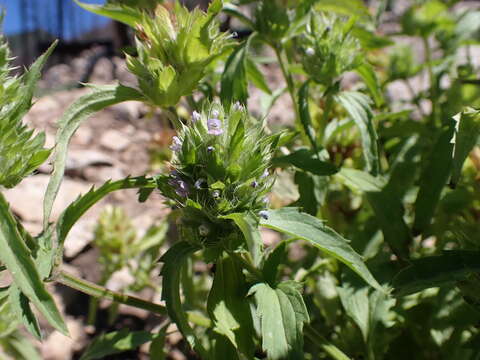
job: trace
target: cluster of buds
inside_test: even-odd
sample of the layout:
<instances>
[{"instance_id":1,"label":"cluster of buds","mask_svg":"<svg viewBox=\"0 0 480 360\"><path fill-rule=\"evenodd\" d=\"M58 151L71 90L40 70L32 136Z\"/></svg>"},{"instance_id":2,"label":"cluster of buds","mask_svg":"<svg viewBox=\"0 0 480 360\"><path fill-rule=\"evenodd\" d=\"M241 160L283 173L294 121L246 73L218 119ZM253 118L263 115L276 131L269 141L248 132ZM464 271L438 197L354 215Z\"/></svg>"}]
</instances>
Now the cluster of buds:
<instances>
[{"instance_id":1,"label":"cluster of buds","mask_svg":"<svg viewBox=\"0 0 480 360\"><path fill-rule=\"evenodd\" d=\"M273 183L273 178L268 169L280 135L266 135L260 123L250 117L244 107L237 103L226 109L216 103L206 105L201 113L194 111L187 124L178 129L178 135L173 138L171 147L172 151L171 172L158 178L158 186L163 195L171 200L174 205L181 213L181 222L190 239L196 239L201 243L217 243L232 233L233 222L224 218L228 214L249 212L264 218L268 217L267 208L268 204L267 195Z\"/></svg>"},{"instance_id":2,"label":"cluster of buds","mask_svg":"<svg viewBox=\"0 0 480 360\"><path fill-rule=\"evenodd\" d=\"M173 106L177 104L181 96L190 95L207 72L210 64L227 50L232 43L231 39L233 35L220 32L216 16L222 8L222 1L215 0L211 4L206 14L197 8L190 12L176 1L174 12L170 13L165 6L158 5L153 13L145 11L141 17L141 22L136 25L137 56L127 56L127 64L129 71L136 75L141 90L148 100L154 105L165 107Z\"/></svg>"},{"instance_id":3,"label":"cluster of buds","mask_svg":"<svg viewBox=\"0 0 480 360\"><path fill-rule=\"evenodd\" d=\"M345 72L353 69L360 65L362 61L359 41L350 34L351 28L353 23L343 21L343 19L335 17L327 17L325 14L313 12L311 16L310 21L306 27L306 32L298 38L298 44L300 49L302 65L309 76L316 82L324 85L329 86L341 75Z\"/></svg>"}]
</instances>

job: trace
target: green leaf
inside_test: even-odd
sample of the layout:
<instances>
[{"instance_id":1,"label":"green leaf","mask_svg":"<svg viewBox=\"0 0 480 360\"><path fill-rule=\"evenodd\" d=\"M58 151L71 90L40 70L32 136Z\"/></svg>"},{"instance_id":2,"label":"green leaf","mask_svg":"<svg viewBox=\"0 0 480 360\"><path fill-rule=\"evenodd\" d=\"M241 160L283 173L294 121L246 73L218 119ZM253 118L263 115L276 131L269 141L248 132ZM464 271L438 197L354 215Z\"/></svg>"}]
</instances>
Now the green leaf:
<instances>
[{"instance_id":1,"label":"green leaf","mask_svg":"<svg viewBox=\"0 0 480 360\"><path fill-rule=\"evenodd\" d=\"M299 115L302 126L305 133L312 147L316 154L318 154L318 149L315 138L315 133L313 128L310 114L309 109L308 100L309 102L309 80L306 80L300 88L298 92L298 97Z\"/></svg>"},{"instance_id":2,"label":"green leaf","mask_svg":"<svg viewBox=\"0 0 480 360\"><path fill-rule=\"evenodd\" d=\"M309 321L309 317L301 293L300 295L298 284L289 281L280 284L275 289L264 283L259 283L250 288L249 295L254 295L257 305L257 313L261 320L262 346L263 350L267 352L268 358L273 360L288 359L303 359L303 324Z\"/></svg>"},{"instance_id":3,"label":"green leaf","mask_svg":"<svg viewBox=\"0 0 480 360\"><path fill-rule=\"evenodd\" d=\"M246 67L247 77L257 88L270 95L272 95L272 93L264 76L258 68L253 60L250 56L247 56L246 61Z\"/></svg>"},{"instance_id":4,"label":"green leaf","mask_svg":"<svg viewBox=\"0 0 480 360\"><path fill-rule=\"evenodd\" d=\"M382 335L385 329L392 326L390 309L395 305L395 300L384 293L376 291L370 292L368 288L364 287L354 287L348 283L344 283L342 287L337 288L342 304L348 315L357 325L361 332L369 354L371 358L380 355L376 353L376 345L381 343Z\"/></svg>"},{"instance_id":5,"label":"green leaf","mask_svg":"<svg viewBox=\"0 0 480 360\"><path fill-rule=\"evenodd\" d=\"M133 28L139 23L141 23L142 17L142 13L134 8L121 5L113 3L108 3L104 5L96 5L83 3L77 0L74 0L77 5L88 11L98 15L107 17L125 24Z\"/></svg>"},{"instance_id":6,"label":"green leaf","mask_svg":"<svg viewBox=\"0 0 480 360\"><path fill-rule=\"evenodd\" d=\"M377 107L380 107L384 102L383 96L381 90L379 82L374 69L369 63L365 62L354 70L358 73L365 83L373 98Z\"/></svg>"},{"instance_id":7,"label":"green leaf","mask_svg":"<svg viewBox=\"0 0 480 360\"><path fill-rule=\"evenodd\" d=\"M374 125L372 112L370 106L370 99L362 93L350 91L344 91L335 96L336 101L344 107L347 112L354 121L360 131L364 157L365 158L367 171L373 175L377 175L379 171L379 161L377 140L377 136Z\"/></svg>"},{"instance_id":8,"label":"green leaf","mask_svg":"<svg viewBox=\"0 0 480 360\"><path fill-rule=\"evenodd\" d=\"M248 249L253 258L255 266L259 264L261 260L263 245L260 232L258 228L258 221L256 216L251 213L234 213L221 217L224 218L233 220L242 232L246 241Z\"/></svg>"},{"instance_id":9,"label":"green leaf","mask_svg":"<svg viewBox=\"0 0 480 360\"><path fill-rule=\"evenodd\" d=\"M172 321L174 321L179 329L190 345L203 358L208 358L206 355L207 353L200 341L196 337L193 329L189 326L185 311L183 310L180 298L180 282L181 270L189 256L201 248L197 245L192 244L185 241L182 241L175 244L161 257L160 262L164 263L161 271L162 281L162 299L166 304L167 311Z\"/></svg>"},{"instance_id":10,"label":"green leaf","mask_svg":"<svg viewBox=\"0 0 480 360\"><path fill-rule=\"evenodd\" d=\"M307 241L316 247L342 262L350 268L366 281L370 285L379 290L384 291L372 275L364 263L361 256L355 252L345 239L330 228L324 225L322 221L314 217L304 213L300 213L297 208L283 208L276 210L272 210L268 212L268 219L261 221L260 225L269 228L303 239Z\"/></svg>"},{"instance_id":11,"label":"green leaf","mask_svg":"<svg viewBox=\"0 0 480 360\"><path fill-rule=\"evenodd\" d=\"M222 11L228 15L229 15L236 18L252 29L255 28L255 24L253 23L251 19L244 15L236 5L229 3L225 4L224 5Z\"/></svg>"},{"instance_id":12,"label":"green leaf","mask_svg":"<svg viewBox=\"0 0 480 360\"><path fill-rule=\"evenodd\" d=\"M254 332L249 303L246 299L247 293L246 281L241 268L232 257L225 257L216 262L216 271L211 290L208 297L207 306L207 310L214 325L214 330L219 334L223 335L243 354L248 358L252 358L254 351L254 345L252 335Z\"/></svg>"},{"instance_id":13,"label":"green leaf","mask_svg":"<svg viewBox=\"0 0 480 360\"><path fill-rule=\"evenodd\" d=\"M127 178L112 182L108 181L97 189L92 187L90 191L84 195L80 196L63 211L58 220L56 225L57 241L57 255L61 255L61 253L65 239L72 227L81 216L92 206L111 192L123 189L142 188L155 188L156 184L154 178L137 177L133 178Z\"/></svg>"},{"instance_id":14,"label":"green leaf","mask_svg":"<svg viewBox=\"0 0 480 360\"><path fill-rule=\"evenodd\" d=\"M55 154L53 163L54 169L51 175L44 200L44 229L48 228L47 227L54 201L57 195L64 173L68 145L71 138L81 123L95 113L111 105L130 100L134 100L141 101L143 97L137 90L120 85L114 85L110 86L104 86L97 88L90 94L84 95L71 105L66 111L58 124L59 128L56 137L56 141Z\"/></svg>"},{"instance_id":15,"label":"green leaf","mask_svg":"<svg viewBox=\"0 0 480 360\"><path fill-rule=\"evenodd\" d=\"M480 145L480 111L468 107L467 109L454 116L456 123L455 133L452 142L454 144L453 153L453 164L451 181L453 185L456 185L460 177L463 165L468 155L475 145Z\"/></svg>"},{"instance_id":16,"label":"green leaf","mask_svg":"<svg viewBox=\"0 0 480 360\"><path fill-rule=\"evenodd\" d=\"M47 292L33 261L29 251L19 233L17 229L16 222L10 211L4 196L0 192L0 260L7 268L10 272L16 285L20 288L21 292L29 298L29 299L45 317L51 325L62 333L67 335L68 331L51 295Z\"/></svg>"},{"instance_id":17,"label":"green leaf","mask_svg":"<svg viewBox=\"0 0 480 360\"><path fill-rule=\"evenodd\" d=\"M42 357L37 350L32 344L31 341L19 332L15 332L8 337L8 344L10 348L12 354L15 360L42 360Z\"/></svg>"},{"instance_id":18,"label":"green leaf","mask_svg":"<svg viewBox=\"0 0 480 360\"><path fill-rule=\"evenodd\" d=\"M277 157L272 160L272 164L275 166L280 166L285 164L294 166L302 170L307 171L313 174L322 176L326 176L335 174L338 170L333 164L318 159L318 157L311 151L307 149L303 148L293 152L291 154L279 157Z\"/></svg>"},{"instance_id":19,"label":"green leaf","mask_svg":"<svg viewBox=\"0 0 480 360\"><path fill-rule=\"evenodd\" d=\"M359 170L353 169L342 168L337 176L351 189L365 193L367 199L372 207L378 222L383 232L385 241L387 242L398 257L406 260L409 256L409 251L408 247L412 240L409 227L406 224L403 218L404 214L404 207L398 194L381 179L374 177L368 173Z\"/></svg>"},{"instance_id":20,"label":"green leaf","mask_svg":"<svg viewBox=\"0 0 480 360\"><path fill-rule=\"evenodd\" d=\"M109 355L115 354L134 349L147 342L151 341L156 335L146 331L132 331L129 329L121 329L123 330L102 334L95 338L90 344L82 355L80 360L87 360L102 359Z\"/></svg>"},{"instance_id":21,"label":"green leaf","mask_svg":"<svg viewBox=\"0 0 480 360\"><path fill-rule=\"evenodd\" d=\"M166 326L160 330L157 334L155 334L150 345L150 348L149 353L150 359L161 360L165 360L166 358L166 352L164 348L165 347L166 333L167 328Z\"/></svg>"},{"instance_id":22,"label":"green leaf","mask_svg":"<svg viewBox=\"0 0 480 360\"><path fill-rule=\"evenodd\" d=\"M15 284L11 284L9 290L9 301L13 310L16 314L17 318L23 323L27 330L39 340L42 338L41 330L39 326L38 322L30 306L29 300L20 290Z\"/></svg>"},{"instance_id":23,"label":"green leaf","mask_svg":"<svg viewBox=\"0 0 480 360\"><path fill-rule=\"evenodd\" d=\"M285 263L286 259L286 245L287 245L286 241L282 241L269 253L266 259L262 268L262 273L267 283L272 286L276 286L279 270L279 266Z\"/></svg>"},{"instance_id":24,"label":"green leaf","mask_svg":"<svg viewBox=\"0 0 480 360\"><path fill-rule=\"evenodd\" d=\"M241 103L245 103L248 97L248 87L246 67L246 60L248 48L248 40L238 46L231 54L227 60L221 80L221 94L220 94L222 101L228 104L239 100Z\"/></svg>"},{"instance_id":25,"label":"green leaf","mask_svg":"<svg viewBox=\"0 0 480 360\"><path fill-rule=\"evenodd\" d=\"M413 228L415 233L421 233L429 227L439 201L441 193L447 182L451 172L452 166L452 157L453 145L450 141L453 134L453 128L451 127L442 132L438 138L431 151L424 161L422 168L422 172L419 180L420 186L415 203L415 216Z\"/></svg>"},{"instance_id":26,"label":"green leaf","mask_svg":"<svg viewBox=\"0 0 480 360\"><path fill-rule=\"evenodd\" d=\"M409 266L398 273L393 280L394 295L400 297L427 289L433 287L437 287L455 283L464 279L469 275L480 271L480 252L472 251L454 250L456 251L444 251L442 255L426 257L418 259L412 260Z\"/></svg>"}]
</instances>

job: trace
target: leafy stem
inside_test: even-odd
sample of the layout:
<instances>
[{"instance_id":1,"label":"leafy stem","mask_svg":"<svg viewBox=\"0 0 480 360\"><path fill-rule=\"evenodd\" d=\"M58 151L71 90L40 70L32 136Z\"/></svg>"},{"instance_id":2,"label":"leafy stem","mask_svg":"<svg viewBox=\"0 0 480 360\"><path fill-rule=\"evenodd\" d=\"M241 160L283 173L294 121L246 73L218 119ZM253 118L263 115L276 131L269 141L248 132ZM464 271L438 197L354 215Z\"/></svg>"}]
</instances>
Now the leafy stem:
<instances>
[{"instance_id":1,"label":"leafy stem","mask_svg":"<svg viewBox=\"0 0 480 360\"><path fill-rule=\"evenodd\" d=\"M255 267L251 259L243 256L239 253L238 252L230 251L227 250L228 254L233 258L238 261L240 265L259 281L263 281L263 275L261 271Z\"/></svg>"},{"instance_id":2,"label":"leafy stem","mask_svg":"<svg viewBox=\"0 0 480 360\"><path fill-rule=\"evenodd\" d=\"M313 328L311 324L305 324L305 335L313 344L319 348L324 351L334 359L337 360L351 360L346 354L333 344L331 343Z\"/></svg>"}]
</instances>

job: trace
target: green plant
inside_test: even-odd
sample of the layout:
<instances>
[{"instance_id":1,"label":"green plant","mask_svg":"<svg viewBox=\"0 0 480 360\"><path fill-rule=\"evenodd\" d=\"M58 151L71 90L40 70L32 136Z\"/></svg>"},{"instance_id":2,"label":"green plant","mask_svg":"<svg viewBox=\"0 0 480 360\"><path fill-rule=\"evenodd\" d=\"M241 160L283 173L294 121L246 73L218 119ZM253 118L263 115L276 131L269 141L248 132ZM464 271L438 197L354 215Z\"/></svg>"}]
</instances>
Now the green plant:
<instances>
[{"instance_id":1,"label":"green plant","mask_svg":"<svg viewBox=\"0 0 480 360\"><path fill-rule=\"evenodd\" d=\"M453 12L453 2L417 1L401 16L402 35L411 37L424 47L425 62L418 61L408 47L384 48L393 41L375 32L385 7L381 3L374 17L360 0L338 1L248 1L254 8L251 19L241 11L242 4L212 2L207 13L189 12L178 4L170 12L162 5L147 7L118 1L99 6L82 5L90 10L124 22L136 31L138 52L127 56L129 68L138 78L139 90L119 85L97 87L75 102L60 120L56 146L53 151L54 169L45 198L44 234L33 239L11 214L2 196L0 200L0 259L15 279L9 290L12 307L22 303L20 318L32 333L38 332L30 302L60 331L66 331L62 319L45 289L45 282L57 281L98 298L102 297L155 312L174 322L194 351L203 359L347 359L351 358L382 359L478 359L478 270L479 161L480 115L478 108L478 71L469 57L459 57L459 49L478 42L480 12ZM137 187L140 202L159 189L172 208L171 221L177 223L178 239L162 256L161 289L165 307L75 278L61 270L62 247L69 230L85 211L110 192ZM177 132L171 144L172 155L167 174L110 181L80 197L66 209L54 225L49 222L52 205L62 178L69 139L83 120L102 108L127 100L137 100L163 109ZM148 240L135 238L119 213L114 211L97 232L98 243L111 269L105 268L106 275L125 264L122 248L132 251ZM84 358L100 357L152 341L152 358L163 358L164 327L157 333L120 331L100 336L84 354ZM292 99L291 126L277 131L264 120L253 117L247 109L250 84L262 91L267 113L284 91ZM264 60L254 52L263 47L271 48L286 87L272 91L259 65ZM220 11L241 21L252 32L245 41L235 42L231 35L220 32L215 18ZM387 93L396 80L405 83L412 99L399 103ZM285 187L298 194L291 206L271 209L266 196L282 200ZM275 245L264 246L259 227L271 228L282 234ZM417 90L412 85L412 77L425 72L428 88ZM193 264L198 261L214 265L211 272L194 273ZM109 227L120 223L128 228L118 237ZM347 72L355 72L359 79L353 84L345 81ZM191 109L191 116L180 116L180 104ZM28 171L18 172L19 180L32 170L27 166ZM283 174L275 183L275 172ZM19 148L30 149L26 141ZM9 126L21 127L19 120ZM22 165L31 160L22 156Z\"/></svg>"}]
</instances>

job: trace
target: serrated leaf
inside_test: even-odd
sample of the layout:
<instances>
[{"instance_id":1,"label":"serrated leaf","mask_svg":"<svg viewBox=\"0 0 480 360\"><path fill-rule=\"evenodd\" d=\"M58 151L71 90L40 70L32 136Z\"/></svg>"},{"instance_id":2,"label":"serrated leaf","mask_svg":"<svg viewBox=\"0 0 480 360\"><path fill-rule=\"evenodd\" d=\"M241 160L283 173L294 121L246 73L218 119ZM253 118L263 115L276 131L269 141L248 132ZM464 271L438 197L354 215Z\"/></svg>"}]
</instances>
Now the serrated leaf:
<instances>
[{"instance_id":1,"label":"serrated leaf","mask_svg":"<svg viewBox=\"0 0 480 360\"><path fill-rule=\"evenodd\" d=\"M0 250L0 260L7 268L10 272L13 278L15 283L20 289L46 318L50 324L62 333L67 335L68 331L62 317L59 312L51 295L47 292L36 267L32 259L29 251L18 232L15 220L10 211L4 196L0 192Z\"/></svg>"},{"instance_id":2,"label":"serrated leaf","mask_svg":"<svg viewBox=\"0 0 480 360\"><path fill-rule=\"evenodd\" d=\"M98 15L107 17L125 24L133 28L139 23L141 23L142 17L142 13L134 8L120 5L121 4L108 3L104 5L98 5L83 3L77 0L74 0L77 5L88 11Z\"/></svg>"},{"instance_id":3,"label":"serrated leaf","mask_svg":"<svg viewBox=\"0 0 480 360\"><path fill-rule=\"evenodd\" d=\"M41 330L39 326L38 321L35 316L32 310L28 299L20 290L15 284L11 284L9 291L9 299L12 309L15 313L18 319L23 323L27 330L39 340L42 338Z\"/></svg>"},{"instance_id":4,"label":"serrated leaf","mask_svg":"<svg viewBox=\"0 0 480 360\"><path fill-rule=\"evenodd\" d=\"M420 186L415 203L415 216L413 228L416 233L421 233L429 227L439 201L442 190L446 185L452 169L452 156L453 144L450 143L453 133L453 128L449 128L442 131L434 145L429 155L425 157L422 167L422 172L419 180Z\"/></svg>"},{"instance_id":5,"label":"serrated leaf","mask_svg":"<svg viewBox=\"0 0 480 360\"><path fill-rule=\"evenodd\" d=\"M259 283L250 288L249 294L254 295L257 305L257 313L261 320L262 346L263 350L267 352L269 359L276 360L303 359L303 323L310 321L301 295L299 291L288 283L283 283L274 289L265 283Z\"/></svg>"},{"instance_id":6,"label":"serrated leaf","mask_svg":"<svg viewBox=\"0 0 480 360\"><path fill-rule=\"evenodd\" d=\"M260 225L269 228L303 239L323 251L342 262L355 272L373 287L383 292L383 289L370 272L364 263L361 256L355 252L345 239L330 228L324 225L322 221L310 215L304 213L300 213L297 208L283 208L281 209L268 211L268 219L261 221Z\"/></svg>"},{"instance_id":7,"label":"serrated leaf","mask_svg":"<svg viewBox=\"0 0 480 360\"><path fill-rule=\"evenodd\" d=\"M442 255L425 257L419 259L411 260L410 265L398 273L393 280L392 285L394 288L394 295L400 297L427 289L433 287L437 287L452 284L466 278L469 274L480 272L480 252L459 250L451 251L444 251Z\"/></svg>"},{"instance_id":8,"label":"serrated leaf","mask_svg":"<svg viewBox=\"0 0 480 360\"><path fill-rule=\"evenodd\" d=\"M245 103L248 97L248 92L247 88L248 86L246 70L246 60L248 48L248 40L238 46L231 54L227 60L221 80L221 91L220 95L223 102L228 104L239 100L241 103Z\"/></svg>"},{"instance_id":9,"label":"serrated leaf","mask_svg":"<svg viewBox=\"0 0 480 360\"><path fill-rule=\"evenodd\" d=\"M453 151L453 163L451 181L455 186L460 178L463 165L468 155L475 145L480 145L480 111L468 107L466 110L454 116L456 123L454 136L451 142L454 144Z\"/></svg>"},{"instance_id":10,"label":"serrated leaf","mask_svg":"<svg viewBox=\"0 0 480 360\"><path fill-rule=\"evenodd\" d=\"M100 335L93 340L81 356L80 360L87 360L102 359L109 355L115 354L134 349L147 342L151 341L156 335L146 331L132 331L129 329L124 329Z\"/></svg>"},{"instance_id":11,"label":"serrated leaf","mask_svg":"<svg viewBox=\"0 0 480 360\"><path fill-rule=\"evenodd\" d=\"M252 335L254 331L249 304L246 299L247 291L245 279L242 270L232 258L228 257L224 257L216 263L216 271L211 290L208 297L207 306L207 310L213 322L215 331L220 334L225 336L238 350L248 358L252 357L254 350L254 345Z\"/></svg>"},{"instance_id":12,"label":"serrated leaf","mask_svg":"<svg viewBox=\"0 0 480 360\"><path fill-rule=\"evenodd\" d=\"M44 200L44 217L43 221L44 229L46 229L48 224L53 204L58 192L64 174L68 145L71 138L81 123L95 113L111 105L125 101L132 100L140 101L144 98L137 90L120 85L97 87L94 92L81 97L68 108L58 123L59 127L56 137L56 144L53 165L54 168L50 178Z\"/></svg>"},{"instance_id":13,"label":"serrated leaf","mask_svg":"<svg viewBox=\"0 0 480 360\"><path fill-rule=\"evenodd\" d=\"M248 213L234 213L221 217L224 218L233 220L242 232L246 241L248 249L253 258L255 266L256 264L257 266L260 262L262 254L263 244L260 233L258 227L258 221L255 215Z\"/></svg>"},{"instance_id":14,"label":"serrated leaf","mask_svg":"<svg viewBox=\"0 0 480 360\"><path fill-rule=\"evenodd\" d=\"M185 311L183 310L180 298L180 284L181 270L189 256L201 248L197 245L192 244L185 241L182 241L175 244L162 256L160 260L163 264L161 272L162 280L162 299L166 304L167 311L171 319L177 326L192 348L195 349L202 358L207 358L207 352L197 338L193 330L188 323Z\"/></svg>"},{"instance_id":15,"label":"serrated leaf","mask_svg":"<svg viewBox=\"0 0 480 360\"><path fill-rule=\"evenodd\" d=\"M277 157L272 160L272 164L275 166L285 165L284 164L292 165L302 170L307 171L313 174L321 176L326 176L335 174L338 170L334 164L324 161L318 159L316 155L311 151L307 149L300 149L284 156Z\"/></svg>"},{"instance_id":16,"label":"serrated leaf","mask_svg":"<svg viewBox=\"0 0 480 360\"><path fill-rule=\"evenodd\" d=\"M367 171L373 175L377 175L379 171L379 160L378 153L377 136L373 120L373 116L370 104L370 99L362 93L350 91L345 91L335 95L336 101L343 106L358 127L360 132L362 145Z\"/></svg>"}]
</instances>

